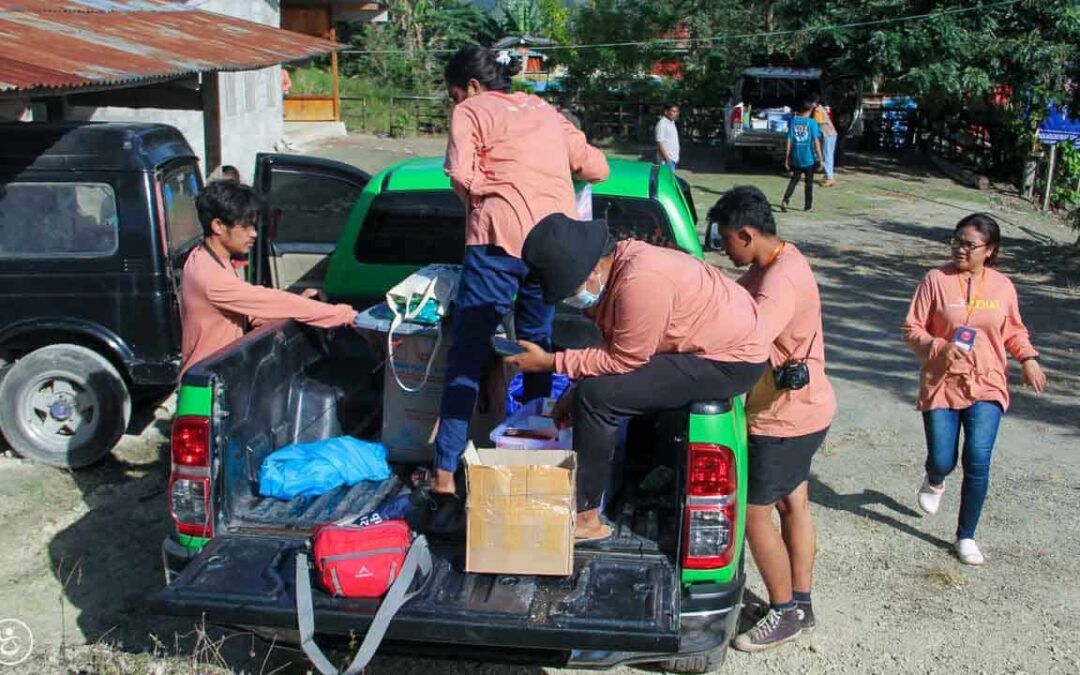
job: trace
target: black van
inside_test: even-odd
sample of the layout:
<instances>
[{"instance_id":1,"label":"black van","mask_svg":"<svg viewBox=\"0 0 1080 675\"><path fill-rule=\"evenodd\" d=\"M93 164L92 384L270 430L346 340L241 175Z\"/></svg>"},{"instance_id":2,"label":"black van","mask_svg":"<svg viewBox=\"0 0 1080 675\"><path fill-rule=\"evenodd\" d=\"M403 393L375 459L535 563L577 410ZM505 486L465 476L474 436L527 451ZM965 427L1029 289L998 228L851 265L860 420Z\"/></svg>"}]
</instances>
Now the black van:
<instances>
[{"instance_id":1,"label":"black van","mask_svg":"<svg viewBox=\"0 0 1080 675\"><path fill-rule=\"evenodd\" d=\"M197 157L178 130L166 125L144 124L0 123L0 432L19 454L55 466L75 468L93 463L109 452L128 426L133 396L174 387L180 366L181 334L178 294L179 274L185 255L202 235L193 199L202 185Z\"/></svg>"}]
</instances>

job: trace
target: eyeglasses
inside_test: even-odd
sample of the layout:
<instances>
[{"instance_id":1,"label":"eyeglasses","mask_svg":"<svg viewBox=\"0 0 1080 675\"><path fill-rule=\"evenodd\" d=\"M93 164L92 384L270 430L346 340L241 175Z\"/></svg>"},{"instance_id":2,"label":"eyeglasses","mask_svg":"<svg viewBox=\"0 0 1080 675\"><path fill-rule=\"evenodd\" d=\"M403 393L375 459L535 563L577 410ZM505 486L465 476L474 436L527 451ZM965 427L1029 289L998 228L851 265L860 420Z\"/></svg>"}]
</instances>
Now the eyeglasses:
<instances>
[{"instance_id":1,"label":"eyeglasses","mask_svg":"<svg viewBox=\"0 0 1080 675\"><path fill-rule=\"evenodd\" d=\"M987 243L979 243L966 240L960 237L953 237L949 239L949 243L952 248L961 249L968 252L972 252L988 245Z\"/></svg>"}]
</instances>

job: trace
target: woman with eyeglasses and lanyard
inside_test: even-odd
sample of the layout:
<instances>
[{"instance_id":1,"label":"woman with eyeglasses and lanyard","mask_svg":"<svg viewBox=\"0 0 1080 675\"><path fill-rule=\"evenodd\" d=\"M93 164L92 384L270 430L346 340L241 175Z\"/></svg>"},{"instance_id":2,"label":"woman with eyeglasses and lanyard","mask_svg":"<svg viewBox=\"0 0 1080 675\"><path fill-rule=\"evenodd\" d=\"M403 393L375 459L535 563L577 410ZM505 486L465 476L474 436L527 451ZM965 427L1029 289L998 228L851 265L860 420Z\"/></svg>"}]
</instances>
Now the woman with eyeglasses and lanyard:
<instances>
[{"instance_id":1,"label":"woman with eyeglasses and lanyard","mask_svg":"<svg viewBox=\"0 0 1080 675\"><path fill-rule=\"evenodd\" d=\"M986 560L973 538L989 486L989 468L999 423L1009 403L1007 354L1021 362L1024 381L1040 395L1048 383L1020 314L1015 286L1004 274L994 269L1000 249L1000 229L995 219L978 212L959 220L951 240L952 262L929 272L917 289L904 324L904 338L922 362L918 409L922 412L928 449L925 478L918 492L918 505L931 516L938 511L946 477L955 469L959 455L962 459L963 477L955 550L962 563L981 566ZM962 428L964 439L961 455L959 439Z\"/></svg>"}]
</instances>

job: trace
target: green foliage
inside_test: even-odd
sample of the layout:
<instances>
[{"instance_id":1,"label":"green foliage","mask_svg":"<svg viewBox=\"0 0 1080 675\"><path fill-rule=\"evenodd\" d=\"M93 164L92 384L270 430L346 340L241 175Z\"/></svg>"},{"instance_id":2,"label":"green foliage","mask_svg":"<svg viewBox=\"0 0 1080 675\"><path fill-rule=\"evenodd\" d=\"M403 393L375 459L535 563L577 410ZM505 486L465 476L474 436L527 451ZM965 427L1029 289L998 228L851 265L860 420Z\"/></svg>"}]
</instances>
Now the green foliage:
<instances>
[{"instance_id":1,"label":"green foliage","mask_svg":"<svg viewBox=\"0 0 1080 675\"><path fill-rule=\"evenodd\" d=\"M1061 208L1080 207L1080 150L1071 143L1058 143L1057 161L1051 197L1054 204Z\"/></svg>"}]
</instances>

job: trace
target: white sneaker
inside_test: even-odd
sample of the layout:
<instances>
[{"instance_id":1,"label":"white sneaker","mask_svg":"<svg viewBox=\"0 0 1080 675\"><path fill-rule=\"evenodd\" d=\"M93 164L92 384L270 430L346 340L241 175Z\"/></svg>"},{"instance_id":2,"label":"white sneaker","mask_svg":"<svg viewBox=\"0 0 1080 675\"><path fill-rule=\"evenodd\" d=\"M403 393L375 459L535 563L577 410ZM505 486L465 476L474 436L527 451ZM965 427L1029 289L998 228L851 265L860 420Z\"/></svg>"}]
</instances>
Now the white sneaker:
<instances>
[{"instance_id":1,"label":"white sneaker","mask_svg":"<svg viewBox=\"0 0 1080 675\"><path fill-rule=\"evenodd\" d=\"M964 564L976 566L985 564L985 559L974 539L968 538L958 539L955 543L955 550L959 558Z\"/></svg>"},{"instance_id":2,"label":"white sneaker","mask_svg":"<svg viewBox=\"0 0 1080 675\"><path fill-rule=\"evenodd\" d=\"M928 514L936 514L939 509L941 499L944 489L943 485L939 488L932 487L927 476L918 492L918 503L920 508Z\"/></svg>"}]
</instances>

